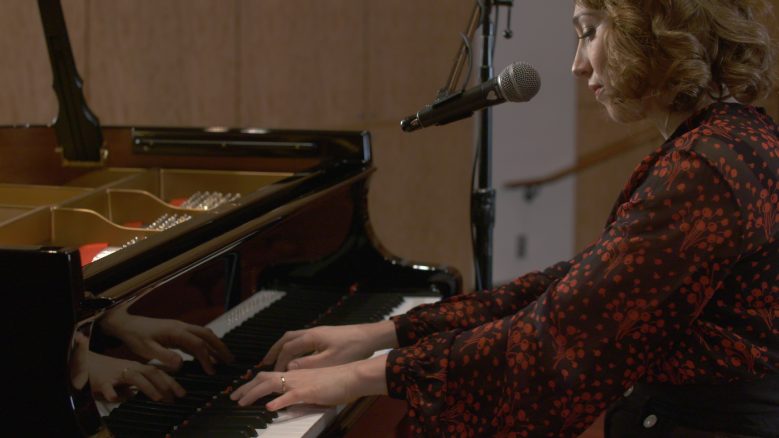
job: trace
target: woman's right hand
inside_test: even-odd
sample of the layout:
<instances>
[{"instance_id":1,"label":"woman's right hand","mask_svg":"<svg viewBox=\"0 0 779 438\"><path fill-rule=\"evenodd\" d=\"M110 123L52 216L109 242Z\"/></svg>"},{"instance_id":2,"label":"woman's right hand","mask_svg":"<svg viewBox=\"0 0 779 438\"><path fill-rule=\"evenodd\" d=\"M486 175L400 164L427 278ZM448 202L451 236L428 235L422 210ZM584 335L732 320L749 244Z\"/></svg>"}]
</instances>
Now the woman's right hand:
<instances>
[{"instance_id":1,"label":"woman's right hand","mask_svg":"<svg viewBox=\"0 0 779 438\"><path fill-rule=\"evenodd\" d=\"M275 363L274 370L280 371L309 368L319 368L343 364L366 358L379 349L398 347L393 321L382 321L377 323L340 326L322 326L309 329L287 332L272 346L262 361L262 365L270 365Z\"/></svg>"}]
</instances>

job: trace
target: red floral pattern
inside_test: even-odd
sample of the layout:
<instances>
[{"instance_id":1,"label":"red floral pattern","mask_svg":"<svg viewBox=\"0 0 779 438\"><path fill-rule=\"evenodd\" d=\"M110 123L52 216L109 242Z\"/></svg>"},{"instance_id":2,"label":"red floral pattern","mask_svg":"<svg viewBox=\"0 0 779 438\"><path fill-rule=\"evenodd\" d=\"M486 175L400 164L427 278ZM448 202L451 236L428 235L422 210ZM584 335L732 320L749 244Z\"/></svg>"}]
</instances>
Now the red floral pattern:
<instances>
[{"instance_id":1,"label":"red floral pattern","mask_svg":"<svg viewBox=\"0 0 779 438\"><path fill-rule=\"evenodd\" d=\"M560 263L544 271L527 274L496 290L460 295L435 304L418 307L394 320L401 348L391 351L387 364L387 378L390 395L410 401L409 416L417 434L455 436L577 436L635 382L696 383L724 383L758 378L779 372L779 242L779 144L777 126L760 109L736 104L717 103L691 117L662 147L641 162L621 194L600 238L571 261Z\"/></svg>"}]
</instances>

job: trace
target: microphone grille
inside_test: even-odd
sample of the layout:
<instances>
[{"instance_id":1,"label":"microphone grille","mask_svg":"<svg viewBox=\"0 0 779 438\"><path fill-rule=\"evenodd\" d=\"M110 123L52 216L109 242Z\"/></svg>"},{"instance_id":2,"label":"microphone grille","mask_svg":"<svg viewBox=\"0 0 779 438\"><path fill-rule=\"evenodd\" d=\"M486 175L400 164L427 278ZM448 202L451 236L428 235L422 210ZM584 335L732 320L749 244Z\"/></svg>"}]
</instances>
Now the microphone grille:
<instances>
[{"instance_id":1,"label":"microphone grille","mask_svg":"<svg viewBox=\"0 0 779 438\"><path fill-rule=\"evenodd\" d=\"M540 76L533 66L520 62L516 62L505 68L499 75L498 80L499 87L505 99L514 102L526 102L533 98L539 91L541 84Z\"/></svg>"}]
</instances>

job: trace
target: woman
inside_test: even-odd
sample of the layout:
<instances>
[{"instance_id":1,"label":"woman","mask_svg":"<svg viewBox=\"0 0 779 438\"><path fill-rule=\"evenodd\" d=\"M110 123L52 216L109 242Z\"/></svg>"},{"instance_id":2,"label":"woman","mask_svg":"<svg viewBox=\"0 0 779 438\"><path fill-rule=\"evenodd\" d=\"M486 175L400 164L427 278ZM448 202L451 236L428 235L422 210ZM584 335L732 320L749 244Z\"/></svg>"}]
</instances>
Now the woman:
<instances>
[{"instance_id":1,"label":"woman","mask_svg":"<svg viewBox=\"0 0 779 438\"><path fill-rule=\"evenodd\" d=\"M384 394L407 399L417 435L460 435L577 436L606 409L608 436L777 436L779 432L779 240L779 133L774 122L760 110L747 104L771 91L774 53L767 29L755 20L769 11L764 0L577 0L573 20L579 43L573 66L574 75L585 80L613 119L622 123L651 118L667 141L639 164L620 196L600 238L572 260L519 278L497 290L463 295L418 308L391 321L361 326L323 327L287 333L269 352L263 362L275 364L276 372L262 373L235 391L232 397L244 406L271 392L282 394L267 405L273 411L298 402L338 404L367 394ZM352 362L380 348L395 348L387 355Z\"/></svg>"}]
</instances>

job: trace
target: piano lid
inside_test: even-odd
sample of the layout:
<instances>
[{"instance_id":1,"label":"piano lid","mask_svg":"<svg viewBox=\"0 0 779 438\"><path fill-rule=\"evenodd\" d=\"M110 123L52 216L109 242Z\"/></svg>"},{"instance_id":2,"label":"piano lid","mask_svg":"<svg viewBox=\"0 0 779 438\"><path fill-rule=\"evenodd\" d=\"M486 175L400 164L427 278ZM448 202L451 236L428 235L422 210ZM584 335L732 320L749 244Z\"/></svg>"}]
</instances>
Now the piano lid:
<instances>
[{"instance_id":1,"label":"piano lid","mask_svg":"<svg viewBox=\"0 0 779 438\"><path fill-rule=\"evenodd\" d=\"M102 164L107 157L107 150L103 148L103 137L98 118L88 107L83 92L83 82L77 71L60 0L37 0L52 68L53 85L59 104L59 110L54 126L59 145L63 156L63 164L73 166L97 166Z\"/></svg>"}]
</instances>

